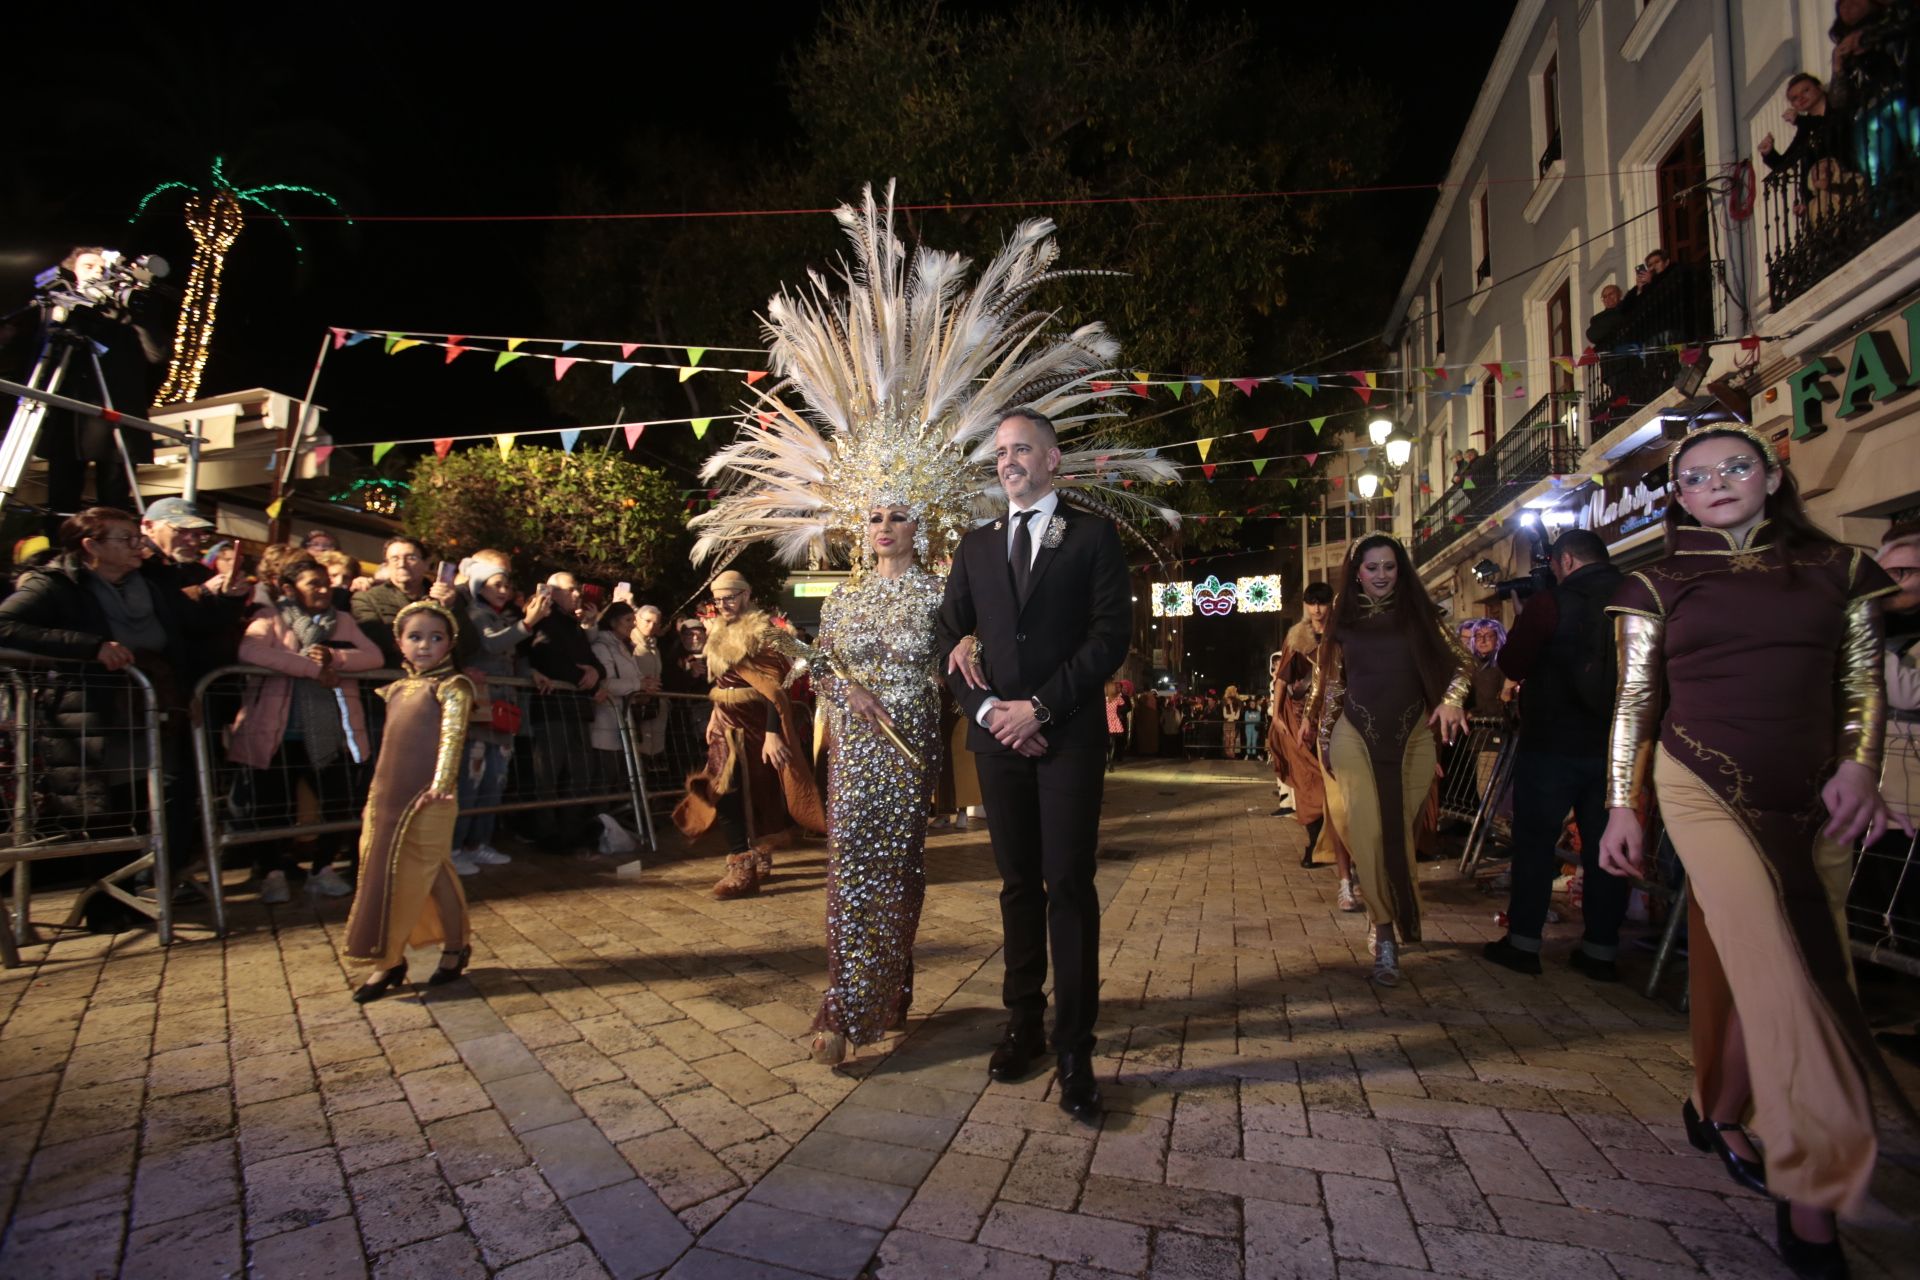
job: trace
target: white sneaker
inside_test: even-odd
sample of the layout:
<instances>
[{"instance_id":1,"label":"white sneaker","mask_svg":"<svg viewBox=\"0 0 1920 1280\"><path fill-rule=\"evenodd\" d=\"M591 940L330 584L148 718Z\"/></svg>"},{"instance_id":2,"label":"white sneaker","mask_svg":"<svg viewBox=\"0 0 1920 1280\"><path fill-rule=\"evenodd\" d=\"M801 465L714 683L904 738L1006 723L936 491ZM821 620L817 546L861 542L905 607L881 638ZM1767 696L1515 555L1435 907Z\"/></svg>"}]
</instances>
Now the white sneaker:
<instances>
[{"instance_id":1,"label":"white sneaker","mask_svg":"<svg viewBox=\"0 0 1920 1280\"><path fill-rule=\"evenodd\" d=\"M1350 880L1342 880L1339 886L1337 904L1339 910L1348 913L1358 912L1364 909L1364 905L1360 900L1356 884Z\"/></svg>"},{"instance_id":2,"label":"white sneaker","mask_svg":"<svg viewBox=\"0 0 1920 1280\"><path fill-rule=\"evenodd\" d=\"M476 848L461 851L466 858L477 865L503 865L513 862L511 856L497 849L489 843Z\"/></svg>"},{"instance_id":3,"label":"white sneaker","mask_svg":"<svg viewBox=\"0 0 1920 1280\"><path fill-rule=\"evenodd\" d=\"M283 871L275 870L270 872L263 878L259 894L261 902L271 905L287 904L291 899L290 886L286 875Z\"/></svg>"},{"instance_id":4,"label":"white sneaker","mask_svg":"<svg viewBox=\"0 0 1920 1280\"><path fill-rule=\"evenodd\" d=\"M1381 936L1377 928L1372 935L1370 946L1374 959L1372 979L1377 985L1389 987L1397 986L1400 980L1400 970L1398 962L1397 939Z\"/></svg>"},{"instance_id":5,"label":"white sneaker","mask_svg":"<svg viewBox=\"0 0 1920 1280\"><path fill-rule=\"evenodd\" d=\"M307 883L307 891L326 897L341 897L350 896L354 889L331 866L309 876Z\"/></svg>"},{"instance_id":6,"label":"white sneaker","mask_svg":"<svg viewBox=\"0 0 1920 1280\"><path fill-rule=\"evenodd\" d=\"M478 874L480 868L467 851L463 850L452 854L451 861L457 874L464 877Z\"/></svg>"}]
</instances>

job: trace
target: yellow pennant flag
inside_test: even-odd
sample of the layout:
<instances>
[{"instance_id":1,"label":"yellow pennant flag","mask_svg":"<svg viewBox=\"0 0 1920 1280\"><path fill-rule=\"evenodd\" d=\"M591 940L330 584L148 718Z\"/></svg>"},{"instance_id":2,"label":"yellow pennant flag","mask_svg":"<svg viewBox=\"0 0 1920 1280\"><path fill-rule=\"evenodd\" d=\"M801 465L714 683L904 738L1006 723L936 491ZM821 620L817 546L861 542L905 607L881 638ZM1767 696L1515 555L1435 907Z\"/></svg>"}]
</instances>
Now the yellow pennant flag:
<instances>
[{"instance_id":1,"label":"yellow pennant flag","mask_svg":"<svg viewBox=\"0 0 1920 1280\"><path fill-rule=\"evenodd\" d=\"M422 341L417 339L398 339L391 344L388 353L395 354L408 349L422 345Z\"/></svg>"},{"instance_id":2,"label":"yellow pennant flag","mask_svg":"<svg viewBox=\"0 0 1920 1280\"><path fill-rule=\"evenodd\" d=\"M1214 442L1214 438L1206 438L1196 442L1196 446L1202 460L1205 461L1210 451L1211 446Z\"/></svg>"},{"instance_id":3,"label":"yellow pennant flag","mask_svg":"<svg viewBox=\"0 0 1920 1280\"><path fill-rule=\"evenodd\" d=\"M697 440L703 438L712 420L711 418L697 418L689 420Z\"/></svg>"},{"instance_id":4,"label":"yellow pennant flag","mask_svg":"<svg viewBox=\"0 0 1920 1280\"><path fill-rule=\"evenodd\" d=\"M1216 398L1220 393L1221 381L1218 379L1203 379L1201 385Z\"/></svg>"},{"instance_id":5,"label":"yellow pennant flag","mask_svg":"<svg viewBox=\"0 0 1920 1280\"><path fill-rule=\"evenodd\" d=\"M679 370L679 381L683 383L702 370L695 367L681 367Z\"/></svg>"},{"instance_id":6,"label":"yellow pennant flag","mask_svg":"<svg viewBox=\"0 0 1920 1280\"><path fill-rule=\"evenodd\" d=\"M507 457L512 451L517 437L513 434L501 434L494 437L500 453L503 458Z\"/></svg>"},{"instance_id":7,"label":"yellow pennant flag","mask_svg":"<svg viewBox=\"0 0 1920 1280\"><path fill-rule=\"evenodd\" d=\"M281 497L273 500L266 508L266 513L270 519L278 519L285 504L285 498Z\"/></svg>"},{"instance_id":8,"label":"yellow pennant flag","mask_svg":"<svg viewBox=\"0 0 1920 1280\"><path fill-rule=\"evenodd\" d=\"M526 340L522 338L513 338L507 340L507 350L512 351L516 351Z\"/></svg>"}]
</instances>

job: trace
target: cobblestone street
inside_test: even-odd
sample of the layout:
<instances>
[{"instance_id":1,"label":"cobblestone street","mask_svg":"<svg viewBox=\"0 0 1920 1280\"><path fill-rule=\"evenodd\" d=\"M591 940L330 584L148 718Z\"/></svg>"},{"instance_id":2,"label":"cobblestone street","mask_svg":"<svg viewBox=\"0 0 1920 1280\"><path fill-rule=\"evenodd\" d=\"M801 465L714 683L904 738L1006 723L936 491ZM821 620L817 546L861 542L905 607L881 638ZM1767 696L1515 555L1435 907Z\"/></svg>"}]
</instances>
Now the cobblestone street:
<instances>
[{"instance_id":1,"label":"cobblestone street","mask_svg":"<svg viewBox=\"0 0 1920 1280\"><path fill-rule=\"evenodd\" d=\"M1594 985L1564 964L1574 926L1550 928L1547 977L1522 978L1478 958L1500 905L1429 864L1429 941L1407 951L1405 984L1382 992L1365 981L1364 917L1336 912L1331 869L1300 870L1301 828L1276 817L1264 766L1151 762L1113 775L1103 831L1104 996L1098 1066L1110 1114L1096 1132L1054 1107L1047 1073L1023 1086L988 1085L984 1057L1000 1026L997 883L984 829L936 834L908 1030L837 1073L807 1060L805 1038L825 981L823 844L787 851L767 893L730 904L709 897L719 859L669 848L637 880L615 877L608 861L524 856L467 881L477 931L471 981L355 1005L337 949L345 900L268 909L242 896L224 946L188 922L170 952L144 930L106 939L71 933L0 980L0 1199L9 1213L0 1264L4 1277L535 1278L970 1277L1022 1280L1494 1277L1778 1277L1771 1208L1689 1147L1678 1120L1689 1077L1684 1018L1629 986ZM1920 1143L1889 1119L1872 1219L1849 1230L1856 1277L1912 1276L1920 1214ZM44 923L63 916L67 900L46 896L35 914Z\"/></svg>"}]
</instances>

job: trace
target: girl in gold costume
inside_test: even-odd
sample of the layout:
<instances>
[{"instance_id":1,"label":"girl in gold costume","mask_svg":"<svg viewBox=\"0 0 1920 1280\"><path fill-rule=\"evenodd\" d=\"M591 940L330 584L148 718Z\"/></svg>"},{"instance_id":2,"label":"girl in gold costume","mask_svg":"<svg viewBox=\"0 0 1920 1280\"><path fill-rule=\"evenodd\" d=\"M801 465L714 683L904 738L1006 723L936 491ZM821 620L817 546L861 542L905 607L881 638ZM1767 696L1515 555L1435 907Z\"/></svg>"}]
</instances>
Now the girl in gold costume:
<instances>
[{"instance_id":1,"label":"girl in gold costume","mask_svg":"<svg viewBox=\"0 0 1920 1280\"><path fill-rule=\"evenodd\" d=\"M423 601L408 605L396 617L394 629L408 674L378 691L389 702L384 732L364 813L357 886L347 925L346 956L375 966L353 996L360 1003L376 999L407 978L406 947L442 944L442 959L428 982L435 986L458 978L470 957L466 900L451 862L452 835L458 815L457 792L467 724L475 700L472 682L453 668L451 659L458 628L452 614L436 602Z\"/></svg>"},{"instance_id":2,"label":"girl in gold costume","mask_svg":"<svg viewBox=\"0 0 1920 1280\"><path fill-rule=\"evenodd\" d=\"M814 1024L813 1058L834 1066L854 1047L876 1043L888 1029L902 1025L911 999L913 945L925 891L924 855L930 799L941 756L939 688L933 624L945 581L920 567L914 548L920 522L905 504L886 504L870 511L867 537L876 566L835 591L824 604L817 647L832 659L814 666L813 684L829 719L828 827L831 844L827 913L829 985ZM912 751L905 754L885 735L889 727Z\"/></svg>"},{"instance_id":3,"label":"girl in gold costume","mask_svg":"<svg viewBox=\"0 0 1920 1280\"><path fill-rule=\"evenodd\" d=\"M1465 728L1471 663L1424 590L1400 542L1377 533L1361 540L1350 550L1319 654L1301 738L1317 730L1329 815L1356 868L1369 918L1374 982L1387 987L1399 983L1398 942L1421 939L1414 830L1434 778L1437 756L1432 727L1450 744Z\"/></svg>"},{"instance_id":4,"label":"girl in gold costume","mask_svg":"<svg viewBox=\"0 0 1920 1280\"><path fill-rule=\"evenodd\" d=\"M1895 584L1865 553L1832 540L1810 523L1771 445L1745 428L1715 426L1691 435L1673 454L1666 557L1627 578L1610 606L1620 644L1620 685L1610 740L1609 823L1600 848L1601 866L1615 875L1644 874L1643 836L1635 807L1649 764L1661 815L1687 873L1694 1089L1681 1114L1692 1145L1717 1154L1737 1184L1778 1197L1777 1232L1783 1258L1802 1277L1845 1277L1834 1214L1858 1212L1865 1200L1877 1153L1869 1080L1904 1101L1881 1059L1852 985L1843 911L1857 840L1879 838L1890 818L1876 785L1885 718L1880 609Z\"/></svg>"}]
</instances>

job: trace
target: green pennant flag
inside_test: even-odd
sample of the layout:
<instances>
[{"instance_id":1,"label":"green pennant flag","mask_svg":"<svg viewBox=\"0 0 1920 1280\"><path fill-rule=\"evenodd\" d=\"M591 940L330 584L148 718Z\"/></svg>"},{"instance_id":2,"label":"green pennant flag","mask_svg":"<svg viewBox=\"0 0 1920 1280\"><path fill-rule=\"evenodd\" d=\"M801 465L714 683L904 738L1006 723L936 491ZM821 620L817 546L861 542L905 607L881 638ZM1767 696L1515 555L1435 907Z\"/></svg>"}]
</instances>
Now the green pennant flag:
<instances>
[{"instance_id":1,"label":"green pennant flag","mask_svg":"<svg viewBox=\"0 0 1920 1280\"><path fill-rule=\"evenodd\" d=\"M1180 399L1185 385L1178 381L1174 381L1167 384L1167 389L1174 399Z\"/></svg>"},{"instance_id":2,"label":"green pennant flag","mask_svg":"<svg viewBox=\"0 0 1920 1280\"><path fill-rule=\"evenodd\" d=\"M1326 416L1310 419L1309 423L1316 434L1319 434L1327 420Z\"/></svg>"},{"instance_id":3,"label":"green pennant flag","mask_svg":"<svg viewBox=\"0 0 1920 1280\"><path fill-rule=\"evenodd\" d=\"M1251 461L1256 475L1263 474L1265 466L1269 460L1264 458L1258 458Z\"/></svg>"},{"instance_id":4,"label":"green pennant flag","mask_svg":"<svg viewBox=\"0 0 1920 1280\"><path fill-rule=\"evenodd\" d=\"M1470 478L1464 478L1461 483L1463 490L1472 490L1476 488L1475 482Z\"/></svg>"},{"instance_id":5,"label":"green pennant flag","mask_svg":"<svg viewBox=\"0 0 1920 1280\"><path fill-rule=\"evenodd\" d=\"M691 420L692 429L697 439L703 438L712 420L711 418L696 418Z\"/></svg>"},{"instance_id":6,"label":"green pennant flag","mask_svg":"<svg viewBox=\"0 0 1920 1280\"><path fill-rule=\"evenodd\" d=\"M1300 479L1299 477L1287 477L1290 487L1297 489Z\"/></svg>"},{"instance_id":7,"label":"green pennant flag","mask_svg":"<svg viewBox=\"0 0 1920 1280\"><path fill-rule=\"evenodd\" d=\"M372 454L372 462L377 466L386 455L396 446L392 443L381 443L373 445Z\"/></svg>"},{"instance_id":8,"label":"green pennant flag","mask_svg":"<svg viewBox=\"0 0 1920 1280\"><path fill-rule=\"evenodd\" d=\"M384 349L385 353L390 355L394 352L395 345L400 339L401 335L394 333L386 335L384 342Z\"/></svg>"},{"instance_id":9,"label":"green pennant flag","mask_svg":"<svg viewBox=\"0 0 1920 1280\"><path fill-rule=\"evenodd\" d=\"M703 347L689 347L685 349L688 356L690 365L697 365L705 353L707 349Z\"/></svg>"},{"instance_id":10,"label":"green pennant flag","mask_svg":"<svg viewBox=\"0 0 1920 1280\"><path fill-rule=\"evenodd\" d=\"M494 365L495 372L501 369L507 364L524 357L526 353L511 351L499 353Z\"/></svg>"}]
</instances>

